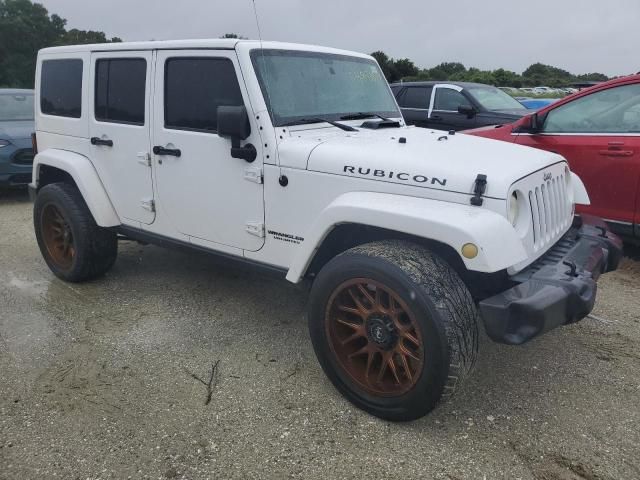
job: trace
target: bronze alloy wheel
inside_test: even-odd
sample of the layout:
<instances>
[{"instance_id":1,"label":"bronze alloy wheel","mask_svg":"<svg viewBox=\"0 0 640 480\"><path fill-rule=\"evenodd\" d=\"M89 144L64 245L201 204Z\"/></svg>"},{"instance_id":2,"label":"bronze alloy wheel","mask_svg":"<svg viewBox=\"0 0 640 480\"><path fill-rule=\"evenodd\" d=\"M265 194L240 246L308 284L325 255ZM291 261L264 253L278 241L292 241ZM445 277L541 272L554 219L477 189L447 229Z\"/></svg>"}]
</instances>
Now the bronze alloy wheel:
<instances>
[{"instance_id":1,"label":"bronze alloy wheel","mask_svg":"<svg viewBox=\"0 0 640 480\"><path fill-rule=\"evenodd\" d=\"M76 251L74 240L71 228L67 221L59 209L54 204L49 204L44 207L41 216L41 225L42 237L51 261L55 263L57 267L63 270L69 270L72 266Z\"/></svg>"},{"instance_id":2,"label":"bronze alloy wheel","mask_svg":"<svg viewBox=\"0 0 640 480\"><path fill-rule=\"evenodd\" d=\"M342 369L363 389L373 395L390 397L402 395L410 390L417 382L424 366L424 355L422 338L415 316L397 293L379 282L364 278L356 278L344 282L335 289L329 300L325 316L325 328L331 349Z\"/></svg>"}]
</instances>

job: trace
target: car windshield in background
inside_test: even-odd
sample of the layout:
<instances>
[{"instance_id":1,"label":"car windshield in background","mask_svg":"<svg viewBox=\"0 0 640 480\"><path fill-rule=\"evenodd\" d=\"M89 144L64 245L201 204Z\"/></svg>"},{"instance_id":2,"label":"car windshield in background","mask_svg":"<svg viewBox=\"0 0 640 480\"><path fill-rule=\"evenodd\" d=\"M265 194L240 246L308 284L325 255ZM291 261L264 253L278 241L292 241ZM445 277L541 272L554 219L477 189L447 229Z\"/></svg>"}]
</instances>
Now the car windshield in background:
<instances>
[{"instance_id":1,"label":"car windshield in background","mask_svg":"<svg viewBox=\"0 0 640 480\"><path fill-rule=\"evenodd\" d=\"M28 121L34 119L34 98L32 94L6 94L0 93L0 121Z\"/></svg>"},{"instance_id":2,"label":"car windshield in background","mask_svg":"<svg viewBox=\"0 0 640 480\"><path fill-rule=\"evenodd\" d=\"M525 109L525 107L512 97L500 89L493 87L472 87L467 89L470 95L481 105L486 109L490 111L494 111L520 109Z\"/></svg>"},{"instance_id":3,"label":"car windshield in background","mask_svg":"<svg viewBox=\"0 0 640 480\"><path fill-rule=\"evenodd\" d=\"M340 55L301 51L279 50L252 50L251 57L275 127L311 119L321 118L331 120L339 120L343 117L363 112L389 117L401 117L389 87L377 64L370 59Z\"/></svg>"}]
</instances>

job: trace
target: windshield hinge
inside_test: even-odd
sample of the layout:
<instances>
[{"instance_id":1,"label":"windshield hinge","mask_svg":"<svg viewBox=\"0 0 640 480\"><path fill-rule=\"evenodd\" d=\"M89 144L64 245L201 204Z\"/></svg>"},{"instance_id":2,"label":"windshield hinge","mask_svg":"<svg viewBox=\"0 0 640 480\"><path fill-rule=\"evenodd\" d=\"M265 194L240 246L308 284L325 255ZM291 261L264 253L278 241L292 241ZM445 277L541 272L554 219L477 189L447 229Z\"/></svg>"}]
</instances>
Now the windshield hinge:
<instances>
[{"instance_id":1,"label":"windshield hinge","mask_svg":"<svg viewBox=\"0 0 640 480\"><path fill-rule=\"evenodd\" d=\"M265 234L265 227L264 223L260 222L247 222L246 225L246 231L250 234L256 236L260 238L264 238Z\"/></svg>"},{"instance_id":2,"label":"windshield hinge","mask_svg":"<svg viewBox=\"0 0 640 480\"><path fill-rule=\"evenodd\" d=\"M244 171L244 179L251 182L259 184L263 184L263 175L262 168L258 167L247 167Z\"/></svg>"},{"instance_id":3,"label":"windshield hinge","mask_svg":"<svg viewBox=\"0 0 640 480\"><path fill-rule=\"evenodd\" d=\"M484 174L478 174L475 181L474 186L474 196L470 200L471 205L476 206L483 206L483 201L482 197L486 191L487 181L487 176Z\"/></svg>"}]
</instances>

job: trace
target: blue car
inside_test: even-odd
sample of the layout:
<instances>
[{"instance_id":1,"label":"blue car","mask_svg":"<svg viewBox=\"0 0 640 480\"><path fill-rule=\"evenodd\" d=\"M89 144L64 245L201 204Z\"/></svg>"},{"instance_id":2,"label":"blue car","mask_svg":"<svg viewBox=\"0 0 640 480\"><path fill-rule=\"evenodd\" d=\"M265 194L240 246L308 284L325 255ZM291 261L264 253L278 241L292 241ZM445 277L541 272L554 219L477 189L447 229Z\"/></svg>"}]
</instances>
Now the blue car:
<instances>
[{"instance_id":1,"label":"blue car","mask_svg":"<svg viewBox=\"0 0 640 480\"><path fill-rule=\"evenodd\" d=\"M530 110L538 110L558 100L559 99L544 99L528 98L516 97L517 100L525 107Z\"/></svg>"},{"instance_id":2,"label":"blue car","mask_svg":"<svg viewBox=\"0 0 640 480\"><path fill-rule=\"evenodd\" d=\"M4 187L16 185L24 185L31 182L33 155L31 135L34 131L34 95L32 90L16 89L0 89L0 187Z\"/></svg>"}]
</instances>

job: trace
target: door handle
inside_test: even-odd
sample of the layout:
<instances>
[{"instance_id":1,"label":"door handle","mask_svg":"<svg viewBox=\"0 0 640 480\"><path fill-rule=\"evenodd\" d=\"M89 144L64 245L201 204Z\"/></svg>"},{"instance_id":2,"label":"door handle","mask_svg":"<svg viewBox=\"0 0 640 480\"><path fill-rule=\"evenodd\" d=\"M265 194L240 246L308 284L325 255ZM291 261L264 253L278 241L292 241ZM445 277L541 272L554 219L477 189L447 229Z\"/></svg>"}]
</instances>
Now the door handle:
<instances>
[{"instance_id":1,"label":"door handle","mask_svg":"<svg viewBox=\"0 0 640 480\"><path fill-rule=\"evenodd\" d=\"M96 137L91 137L90 142L92 145L113 147L113 141L108 139L103 139Z\"/></svg>"},{"instance_id":2,"label":"door handle","mask_svg":"<svg viewBox=\"0 0 640 480\"><path fill-rule=\"evenodd\" d=\"M154 146L153 148L153 152L155 155L170 156L181 157L181 150L179 149L171 149L165 148L161 146Z\"/></svg>"},{"instance_id":3,"label":"door handle","mask_svg":"<svg viewBox=\"0 0 640 480\"><path fill-rule=\"evenodd\" d=\"M621 150L609 149L607 150L601 150L600 149L599 154L603 156L616 157L628 157L633 156L634 152L635 151L629 150Z\"/></svg>"},{"instance_id":4,"label":"door handle","mask_svg":"<svg viewBox=\"0 0 640 480\"><path fill-rule=\"evenodd\" d=\"M443 120L441 116L436 116L438 115L430 117L430 120L438 122Z\"/></svg>"}]
</instances>

